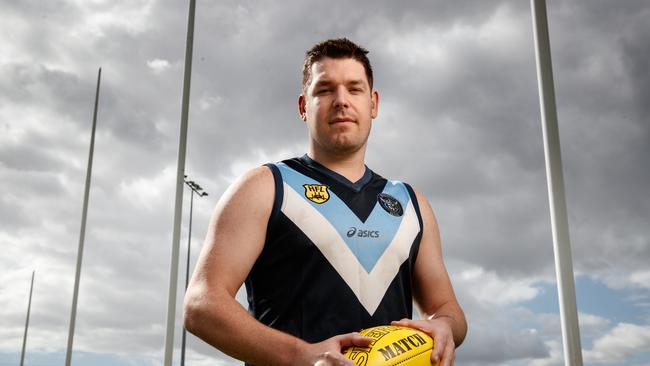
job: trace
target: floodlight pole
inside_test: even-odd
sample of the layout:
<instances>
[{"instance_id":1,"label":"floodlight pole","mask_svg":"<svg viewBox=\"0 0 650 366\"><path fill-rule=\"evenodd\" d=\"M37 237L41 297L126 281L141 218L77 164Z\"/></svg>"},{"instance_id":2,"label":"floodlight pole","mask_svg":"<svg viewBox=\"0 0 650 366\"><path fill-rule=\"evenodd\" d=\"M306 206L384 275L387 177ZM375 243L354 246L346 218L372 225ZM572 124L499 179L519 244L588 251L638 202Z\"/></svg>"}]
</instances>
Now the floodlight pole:
<instances>
[{"instance_id":1,"label":"floodlight pole","mask_svg":"<svg viewBox=\"0 0 650 366\"><path fill-rule=\"evenodd\" d=\"M94 109L90 145L88 162L86 174L85 188L82 213L82 217L77 258L76 269L70 320L66 355L65 366L70 366L71 362L72 350L75 326L81 267L82 263L86 225L88 206L89 193L91 180L94 146L97 117L98 102L101 76L101 68L99 68L97 80L96 93Z\"/></svg>"},{"instance_id":2,"label":"floodlight pole","mask_svg":"<svg viewBox=\"0 0 650 366\"><path fill-rule=\"evenodd\" d=\"M185 180L185 184L191 189L191 195L189 216L188 239L187 253L186 270L185 286L185 290L187 290L189 279L190 260L191 244L192 218L193 208L193 197L195 192L199 197L203 197L208 195L208 192L203 191L202 187L193 181L189 180ZM185 366L186 335L187 331L183 326L182 334L181 359L180 366Z\"/></svg>"},{"instance_id":3,"label":"floodlight pole","mask_svg":"<svg viewBox=\"0 0 650 366\"><path fill-rule=\"evenodd\" d=\"M175 204L172 251L170 265L170 270L166 325L166 329L164 353L164 366L171 366L172 364L175 319L176 311L176 303L180 238L183 191L183 184L187 138L187 134L192 63L193 41L195 9L195 0L190 0L189 9L185 59L181 117L181 121L179 141L177 173L176 178Z\"/></svg>"},{"instance_id":4,"label":"floodlight pole","mask_svg":"<svg viewBox=\"0 0 650 366\"><path fill-rule=\"evenodd\" d=\"M582 366L582 357L574 278L565 196L562 164L551 58L547 16L545 0L531 0L531 7L535 42L536 60L539 89L547 179L554 249L559 303L564 350L565 366Z\"/></svg>"},{"instance_id":5,"label":"floodlight pole","mask_svg":"<svg viewBox=\"0 0 650 366\"><path fill-rule=\"evenodd\" d=\"M34 270L32 273L30 289L28 304L27 314L26 319L25 328L22 346L21 357L20 362L20 366L24 366L24 359L26 347L26 343L29 323L31 307L33 289L35 272Z\"/></svg>"}]
</instances>

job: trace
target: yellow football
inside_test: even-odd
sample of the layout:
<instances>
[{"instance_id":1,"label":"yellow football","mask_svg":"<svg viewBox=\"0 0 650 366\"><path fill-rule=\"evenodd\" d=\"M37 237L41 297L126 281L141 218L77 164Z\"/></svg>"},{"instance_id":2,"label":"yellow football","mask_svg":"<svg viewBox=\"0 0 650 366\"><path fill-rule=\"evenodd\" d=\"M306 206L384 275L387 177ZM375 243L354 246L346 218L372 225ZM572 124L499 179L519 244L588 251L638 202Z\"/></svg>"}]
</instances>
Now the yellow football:
<instances>
[{"instance_id":1,"label":"yellow football","mask_svg":"<svg viewBox=\"0 0 650 366\"><path fill-rule=\"evenodd\" d=\"M372 343L367 347L352 347L344 350L343 355L360 366L431 366L431 355L434 343L432 338L427 334L416 329L398 326L380 326L361 330L361 334L373 339Z\"/></svg>"}]
</instances>

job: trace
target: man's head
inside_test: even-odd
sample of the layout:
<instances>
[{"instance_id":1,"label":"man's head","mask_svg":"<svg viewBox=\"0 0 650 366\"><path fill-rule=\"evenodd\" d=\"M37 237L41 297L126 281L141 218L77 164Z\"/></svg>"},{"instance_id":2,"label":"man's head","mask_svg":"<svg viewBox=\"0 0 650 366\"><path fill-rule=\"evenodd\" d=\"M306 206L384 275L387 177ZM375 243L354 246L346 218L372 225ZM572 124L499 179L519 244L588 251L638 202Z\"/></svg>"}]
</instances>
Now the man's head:
<instances>
[{"instance_id":1,"label":"man's head","mask_svg":"<svg viewBox=\"0 0 650 366\"><path fill-rule=\"evenodd\" d=\"M371 91L373 87L373 72L367 55L369 51L351 41L346 38L339 38L326 40L315 45L311 49L306 52L303 68L302 91L304 95L312 77L312 65L326 57L336 59L350 58L355 60L363 65L368 84Z\"/></svg>"},{"instance_id":2,"label":"man's head","mask_svg":"<svg viewBox=\"0 0 650 366\"><path fill-rule=\"evenodd\" d=\"M319 43L306 53L303 74L303 90L298 99L298 106L300 117L308 125L310 138L310 152L316 154L321 153L336 156L364 153L373 119L377 116L379 96L372 86L372 71L366 55L367 51L346 39L336 39Z\"/></svg>"}]
</instances>

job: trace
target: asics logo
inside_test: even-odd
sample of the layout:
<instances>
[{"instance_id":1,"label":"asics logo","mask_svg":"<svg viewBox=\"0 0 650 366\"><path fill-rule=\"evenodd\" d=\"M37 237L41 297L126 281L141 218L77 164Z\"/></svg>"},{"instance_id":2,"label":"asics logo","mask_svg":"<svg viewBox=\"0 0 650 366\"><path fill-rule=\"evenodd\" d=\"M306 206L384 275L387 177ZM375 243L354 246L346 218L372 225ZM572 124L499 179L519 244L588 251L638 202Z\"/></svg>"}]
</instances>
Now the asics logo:
<instances>
[{"instance_id":1,"label":"asics logo","mask_svg":"<svg viewBox=\"0 0 650 366\"><path fill-rule=\"evenodd\" d=\"M350 227L349 231L348 229L346 236L350 238L355 236L363 238L379 238L379 232L378 230L374 230L358 229L355 227Z\"/></svg>"}]
</instances>

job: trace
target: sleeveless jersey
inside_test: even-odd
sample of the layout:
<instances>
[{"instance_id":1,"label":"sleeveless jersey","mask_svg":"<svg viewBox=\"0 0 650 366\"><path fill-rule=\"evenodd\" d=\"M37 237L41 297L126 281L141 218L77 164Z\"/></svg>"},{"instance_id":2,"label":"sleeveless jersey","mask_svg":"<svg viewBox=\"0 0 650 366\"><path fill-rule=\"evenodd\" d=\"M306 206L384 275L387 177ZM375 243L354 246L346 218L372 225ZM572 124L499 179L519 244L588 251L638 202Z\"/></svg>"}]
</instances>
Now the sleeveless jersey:
<instances>
[{"instance_id":1,"label":"sleeveless jersey","mask_svg":"<svg viewBox=\"0 0 650 366\"><path fill-rule=\"evenodd\" d=\"M354 331L373 326L389 324L393 320L412 317L412 275L422 233L422 220L414 192L408 184L384 179L367 168L363 177L356 184L305 156L267 165L272 170L275 183L275 202L268 225L265 245L245 281L250 313L262 323L310 342L318 342L335 335Z\"/></svg>"}]
</instances>

